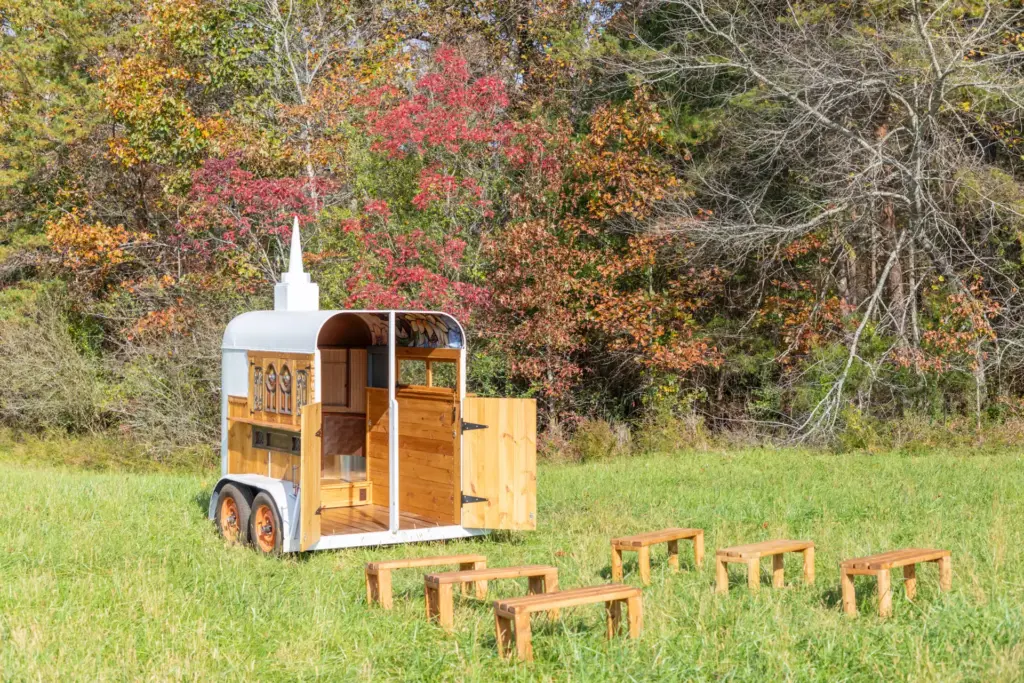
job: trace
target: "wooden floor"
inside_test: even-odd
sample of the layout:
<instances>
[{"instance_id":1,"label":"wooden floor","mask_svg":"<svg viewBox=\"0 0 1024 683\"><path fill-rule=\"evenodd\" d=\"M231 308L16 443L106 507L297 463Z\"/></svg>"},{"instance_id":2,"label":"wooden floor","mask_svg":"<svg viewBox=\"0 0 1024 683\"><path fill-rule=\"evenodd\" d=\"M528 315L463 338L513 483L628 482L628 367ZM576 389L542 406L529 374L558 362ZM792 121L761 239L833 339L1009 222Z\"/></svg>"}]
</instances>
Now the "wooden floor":
<instances>
[{"instance_id":1,"label":"wooden floor","mask_svg":"<svg viewBox=\"0 0 1024 683\"><path fill-rule=\"evenodd\" d=\"M321 513L321 532L322 536L380 531L387 531L389 524L389 511L386 506L376 505L364 505L346 508L336 508L325 510ZM400 516L400 529L415 529L440 526L440 523L412 513L402 512Z\"/></svg>"}]
</instances>

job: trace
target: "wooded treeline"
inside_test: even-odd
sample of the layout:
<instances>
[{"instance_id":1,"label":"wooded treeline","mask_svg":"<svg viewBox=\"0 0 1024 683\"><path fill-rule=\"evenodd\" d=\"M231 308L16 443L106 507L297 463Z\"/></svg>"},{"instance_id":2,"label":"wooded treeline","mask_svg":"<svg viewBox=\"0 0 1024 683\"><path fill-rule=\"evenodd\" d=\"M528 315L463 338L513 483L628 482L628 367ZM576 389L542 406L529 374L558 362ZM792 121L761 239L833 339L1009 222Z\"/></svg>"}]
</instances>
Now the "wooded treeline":
<instances>
[{"instance_id":1,"label":"wooded treeline","mask_svg":"<svg viewBox=\"0 0 1024 683\"><path fill-rule=\"evenodd\" d=\"M477 392L536 396L556 434L596 418L649 427L701 423L712 430L744 428L772 438L829 441L911 419L978 430L1022 411L1024 346L1024 6L1020 0L916 0L810 1L660 0L615 3L563 0L0 0L0 408L0 420L16 429L117 432L162 451L216 440L220 334L237 312L270 306L271 284L283 269L292 215L302 220L308 268L322 289L322 307L438 308L456 313L471 333L471 388Z\"/></svg>"}]
</instances>

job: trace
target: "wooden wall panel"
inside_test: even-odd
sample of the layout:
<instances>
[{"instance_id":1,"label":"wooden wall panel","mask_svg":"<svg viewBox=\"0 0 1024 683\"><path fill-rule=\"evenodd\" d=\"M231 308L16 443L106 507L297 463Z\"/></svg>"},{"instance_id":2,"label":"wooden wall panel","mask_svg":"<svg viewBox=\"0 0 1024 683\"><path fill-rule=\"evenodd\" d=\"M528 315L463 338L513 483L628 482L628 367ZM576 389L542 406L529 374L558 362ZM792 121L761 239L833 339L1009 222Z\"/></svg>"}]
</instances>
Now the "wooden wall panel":
<instances>
[{"instance_id":1,"label":"wooden wall panel","mask_svg":"<svg viewBox=\"0 0 1024 683\"><path fill-rule=\"evenodd\" d=\"M366 349L349 349L349 407L353 412L362 413L366 411L367 361L368 355Z\"/></svg>"},{"instance_id":2,"label":"wooden wall panel","mask_svg":"<svg viewBox=\"0 0 1024 683\"><path fill-rule=\"evenodd\" d=\"M389 505L389 473L388 450L388 393L386 389L367 388L366 395L367 442L366 446L368 478L371 482L371 500L374 505Z\"/></svg>"},{"instance_id":3,"label":"wooden wall panel","mask_svg":"<svg viewBox=\"0 0 1024 683\"><path fill-rule=\"evenodd\" d=\"M321 349L321 372L322 384L321 395L322 403L329 406L349 406L349 376L348 349Z\"/></svg>"}]
</instances>

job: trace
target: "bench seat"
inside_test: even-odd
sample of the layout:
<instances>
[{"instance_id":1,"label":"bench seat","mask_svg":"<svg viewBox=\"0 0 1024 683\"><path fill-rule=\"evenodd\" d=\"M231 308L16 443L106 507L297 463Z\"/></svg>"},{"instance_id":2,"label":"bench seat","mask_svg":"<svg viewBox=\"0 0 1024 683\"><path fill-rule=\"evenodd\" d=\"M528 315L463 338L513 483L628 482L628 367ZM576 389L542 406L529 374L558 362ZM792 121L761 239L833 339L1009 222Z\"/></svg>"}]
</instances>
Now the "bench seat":
<instances>
[{"instance_id":1,"label":"bench seat","mask_svg":"<svg viewBox=\"0 0 1024 683\"><path fill-rule=\"evenodd\" d=\"M424 576L426 613L428 620L437 620L444 629L451 630L454 625L454 599L452 587L455 583L465 586L475 583L477 587L477 597L481 599L485 597L487 588L487 581L523 578L528 578L528 590L529 594L548 593L558 590L558 571L556 567L545 565L527 565L521 566L486 568L429 574ZM557 611L553 609L551 617L557 618Z\"/></svg>"},{"instance_id":2,"label":"bench seat","mask_svg":"<svg viewBox=\"0 0 1024 683\"><path fill-rule=\"evenodd\" d=\"M613 581L621 581L623 577L623 552L629 551L638 552L638 564L641 581L646 585L650 583L650 546L662 543L668 543L668 562L671 570L675 572L679 570L679 553L678 546L680 540L692 540L694 549L694 565L699 566L703 563L704 551L704 533L702 529L690 528L668 528L664 529L611 539L611 569Z\"/></svg>"},{"instance_id":3,"label":"bench seat","mask_svg":"<svg viewBox=\"0 0 1024 683\"><path fill-rule=\"evenodd\" d=\"M607 624L607 635L610 639L620 630L622 618L622 605L626 603L629 637L638 639L642 627L643 611L641 590L636 587L613 583L605 585L594 586L495 601L496 639L500 656L511 656L513 648L518 658L530 662L533 658L530 617L534 613L603 602L606 606Z\"/></svg>"},{"instance_id":4,"label":"bench seat","mask_svg":"<svg viewBox=\"0 0 1024 683\"><path fill-rule=\"evenodd\" d=\"M749 590L756 591L760 589L760 560L767 555L773 558L773 587L784 587L784 571L783 554L798 552L803 555L803 573L805 582L809 585L813 584L815 579L815 547L812 541L801 540L779 539L718 549L716 553L716 593L728 593L727 563L741 563L747 565Z\"/></svg>"},{"instance_id":5,"label":"bench seat","mask_svg":"<svg viewBox=\"0 0 1024 683\"><path fill-rule=\"evenodd\" d=\"M851 615L857 613L855 588L852 576L861 575L875 576L877 580L878 604L879 615L883 617L891 616L892 610L892 596L891 569L902 568L904 575L904 588L908 601L916 598L917 582L916 564L930 562L938 564L940 590L947 591L951 589L952 576L951 569L951 552L943 549L908 548L889 551L869 556L845 560L840 563L842 598L844 612Z\"/></svg>"},{"instance_id":6,"label":"bench seat","mask_svg":"<svg viewBox=\"0 0 1024 683\"><path fill-rule=\"evenodd\" d=\"M457 565L463 570L476 569L486 568L486 557L481 554L458 554L443 556L402 558L371 562L367 564L365 569L367 600L370 604L377 602L385 609L391 609L393 605L391 575L392 570L399 569L438 566Z\"/></svg>"}]
</instances>

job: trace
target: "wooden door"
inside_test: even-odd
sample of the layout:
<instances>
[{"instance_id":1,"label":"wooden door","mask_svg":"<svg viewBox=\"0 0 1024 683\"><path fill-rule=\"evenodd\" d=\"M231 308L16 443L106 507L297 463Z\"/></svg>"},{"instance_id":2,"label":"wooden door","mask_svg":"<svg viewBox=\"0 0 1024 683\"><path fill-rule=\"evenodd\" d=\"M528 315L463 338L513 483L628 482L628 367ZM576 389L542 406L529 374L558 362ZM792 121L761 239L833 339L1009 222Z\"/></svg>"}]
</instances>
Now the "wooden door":
<instances>
[{"instance_id":1,"label":"wooden door","mask_svg":"<svg viewBox=\"0 0 1024 683\"><path fill-rule=\"evenodd\" d=\"M469 528L522 530L536 529L536 402L532 399L517 399L468 397L463 402L462 463L462 526Z\"/></svg>"},{"instance_id":2,"label":"wooden door","mask_svg":"<svg viewBox=\"0 0 1024 683\"><path fill-rule=\"evenodd\" d=\"M321 403L317 402L303 406L301 416L301 455L299 484L300 550L306 551L321 538L321 519L319 511L321 496L321 478L322 408Z\"/></svg>"}]
</instances>

